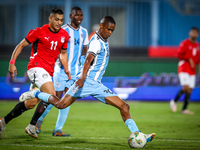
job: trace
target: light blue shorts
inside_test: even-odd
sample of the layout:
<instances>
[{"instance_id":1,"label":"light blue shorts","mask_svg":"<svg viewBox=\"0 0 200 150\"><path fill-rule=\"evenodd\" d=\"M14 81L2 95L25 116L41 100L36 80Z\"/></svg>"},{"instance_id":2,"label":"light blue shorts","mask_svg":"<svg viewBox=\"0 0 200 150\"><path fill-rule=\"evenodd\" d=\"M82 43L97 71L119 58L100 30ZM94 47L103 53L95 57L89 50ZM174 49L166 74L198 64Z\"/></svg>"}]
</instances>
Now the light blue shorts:
<instances>
[{"instance_id":1,"label":"light blue shorts","mask_svg":"<svg viewBox=\"0 0 200 150\"><path fill-rule=\"evenodd\" d=\"M101 83L98 82L88 78L85 79L85 80L82 88L78 89L78 91L74 90L76 89L75 87L75 83L73 84L67 92L66 94L67 94L76 98L83 98L89 96L91 96L100 101L104 103L106 103L105 101L105 97L116 96L118 96L114 93L108 88Z\"/></svg>"},{"instance_id":2,"label":"light blue shorts","mask_svg":"<svg viewBox=\"0 0 200 150\"><path fill-rule=\"evenodd\" d=\"M54 73L53 78L53 82L55 90L56 91L64 91L66 87L67 88L69 89L74 83L76 81L74 79L68 80L69 79L65 77L67 76L62 76L62 74L60 73Z\"/></svg>"}]
</instances>

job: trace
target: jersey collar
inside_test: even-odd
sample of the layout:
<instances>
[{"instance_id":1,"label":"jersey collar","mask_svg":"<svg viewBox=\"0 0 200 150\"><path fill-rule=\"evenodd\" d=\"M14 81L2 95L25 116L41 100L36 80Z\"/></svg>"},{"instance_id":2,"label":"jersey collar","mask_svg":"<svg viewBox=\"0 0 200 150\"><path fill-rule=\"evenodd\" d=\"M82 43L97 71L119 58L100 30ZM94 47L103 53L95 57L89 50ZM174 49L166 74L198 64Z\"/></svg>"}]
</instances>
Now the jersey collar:
<instances>
[{"instance_id":1,"label":"jersey collar","mask_svg":"<svg viewBox=\"0 0 200 150\"><path fill-rule=\"evenodd\" d=\"M67 23L68 26L74 30L77 30L76 31L80 29L80 26L76 29L73 27L72 27L70 23Z\"/></svg>"},{"instance_id":2,"label":"jersey collar","mask_svg":"<svg viewBox=\"0 0 200 150\"><path fill-rule=\"evenodd\" d=\"M105 42L107 42L107 40L104 40L98 32L97 31L95 32L100 39Z\"/></svg>"}]
</instances>

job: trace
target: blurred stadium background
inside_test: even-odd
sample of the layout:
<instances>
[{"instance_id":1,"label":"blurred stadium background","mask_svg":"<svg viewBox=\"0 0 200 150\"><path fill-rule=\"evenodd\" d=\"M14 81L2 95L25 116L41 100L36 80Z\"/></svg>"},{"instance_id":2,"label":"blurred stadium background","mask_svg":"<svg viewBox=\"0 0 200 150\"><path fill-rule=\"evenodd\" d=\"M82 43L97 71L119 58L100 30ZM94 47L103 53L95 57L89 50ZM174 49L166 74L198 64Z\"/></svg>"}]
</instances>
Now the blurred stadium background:
<instances>
[{"instance_id":1,"label":"blurred stadium background","mask_svg":"<svg viewBox=\"0 0 200 150\"><path fill-rule=\"evenodd\" d=\"M25 73L30 54L30 47L25 48L17 60L16 65L18 69L18 76L12 81L8 74L8 63L15 46L26 36L29 30L48 23L49 13L53 7L63 8L65 15L65 23L70 21L69 15L70 11L73 6L78 6L83 9L84 17L82 26L89 30L89 34L92 33L95 27L103 16L108 15L113 16L117 23L115 31L109 40L110 46L110 62L108 66L102 82L118 94L121 98L129 100L151 100L168 101L175 96L180 87L177 75L177 66L178 60L176 57L177 47L181 41L188 37L188 32L192 26L200 27L200 0L55 0L0 0L0 99L17 99L21 93L28 90L30 83ZM191 101L200 101L200 80L198 75L196 86L192 94ZM85 99L93 100L92 96Z\"/></svg>"}]
</instances>

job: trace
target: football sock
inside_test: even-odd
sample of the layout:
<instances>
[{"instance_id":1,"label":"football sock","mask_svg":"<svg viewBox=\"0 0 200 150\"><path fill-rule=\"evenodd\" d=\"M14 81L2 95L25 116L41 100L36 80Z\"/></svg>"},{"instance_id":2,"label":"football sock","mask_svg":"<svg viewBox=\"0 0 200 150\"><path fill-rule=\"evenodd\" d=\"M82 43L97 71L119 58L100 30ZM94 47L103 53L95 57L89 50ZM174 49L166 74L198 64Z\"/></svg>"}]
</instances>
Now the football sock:
<instances>
[{"instance_id":1,"label":"football sock","mask_svg":"<svg viewBox=\"0 0 200 150\"><path fill-rule=\"evenodd\" d=\"M40 117L39 120L42 121L43 121L43 120L49 112L53 107L52 103L51 105L50 103L48 106Z\"/></svg>"},{"instance_id":2,"label":"football sock","mask_svg":"<svg viewBox=\"0 0 200 150\"><path fill-rule=\"evenodd\" d=\"M43 101L48 103L48 100L51 95L52 94L49 94L37 91L37 92L34 93L35 97L38 98Z\"/></svg>"},{"instance_id":3,"label":"football sock","mask_svg":"<svg viewBox=\"0 0 200 150\"><path fill-rule=\"evenodd\" d=\"M183 90L181 89L176 96L174 100L176 103L178 100L184 92L185 91L181 91Z\"/></svg>"},{"instance_id":4,"label":"football sock","mask_svg":"<svg viewBox=\"0 0 200 150\"><path fill-rule=\"evenodd\" d=\"M40 101L36 109L34 114L30 123L32 125L36 125L37 121L39 118L43 113L49 104L50 103L46 103L42 101Z\"/></svg>"},{"instance_id":5,"label":"football sock","mask_svg":"<svg viewBox=\"0 0 200 150\"><path fill-rule=\"evenodd\" d=\"M19 102L14 108L13 110L12 110L4 117L5 121L6 124L14 118L18 117L20 115L24 112L28 110L25 106L24 102Z\"/></svg>"},{"instance_id":6,"label":"football sock","mask_svg":"<svg viewBox=\"0 0 200 150\"><path fill-rule=\"evenodd\" d=\"M139 132L139 130L136 124L133 120L134 119L127 119L125 122L126 126L128 127L132 134L134 132Z\"/></svg>"},{"instance_id":7,"label":"football sock","mask_svg":"<svg viewBox=\"0 0 200 150\"><path fill-rule=\"evenodd\" d=\"M67 118L69 112L70 106L69 106L64 109L59 109L59 112L56 124L55 129L55 131L60 130L62 130L63 127Z\"/></svg>"},{"instance_id":8,"label":"football sock","mask_svg":"<svg viewBox=\"0 0 200 150\"><path fill-rule=\"evenodd\" d=\"M185 96L183 108L182 110L186 110L189 103L190 97L191 94L187 93L186 92Z\"/></svg>"}]
</instances>

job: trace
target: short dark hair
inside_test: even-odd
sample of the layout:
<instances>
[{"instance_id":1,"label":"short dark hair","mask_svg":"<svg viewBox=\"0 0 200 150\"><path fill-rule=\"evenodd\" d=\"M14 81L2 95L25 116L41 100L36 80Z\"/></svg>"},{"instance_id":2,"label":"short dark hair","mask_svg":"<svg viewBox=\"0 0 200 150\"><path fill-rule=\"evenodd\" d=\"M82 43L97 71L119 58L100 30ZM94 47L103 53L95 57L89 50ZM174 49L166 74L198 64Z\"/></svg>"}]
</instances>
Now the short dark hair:
<instances>
[{"instance_id":1,"label":"short dark hair","mask_svg":"<svg viewBox=\"0 0 200 150\"><path fill-rule=\"evenodd\" d=\"M110 23L116 24L115 19L114 21L113 17L109 16L105 16L101 19L102 20L99 22L104 24L109 22Z\"/></svg>"},{"instance_id":2,"label":"short dark hair","mask_svg":"<svg viewBox=\"0 0 200 150\"><path fill-rule=\"evenodd\" d=\"M58 14L62 15L63 13L63 11L62 10L58 8L55 8L51 10L50 15L50 16L53 15Z\"/></svg>"},{"instance_id":3,"label":"short dark hair","mask_svg":"<svg viewBox=\"0 0 200 150\"><path fill-rule=\"evenodd\" d=\"M78 11L78 10L82 11L82 9L81 8L76 6L77 7L73 7L71 10L71 15L73 11Z\"/></svg>"},{"instance_id":4,"label":"short dark hair","mask_svg":"<svg viewBox=\"0 0 200 150\"><path fill-rule=\"evenodd\" d=\"M196 30L199 34L199 29L196 27L191 27L191 30Z\"/></svg>"}]
</instances>

